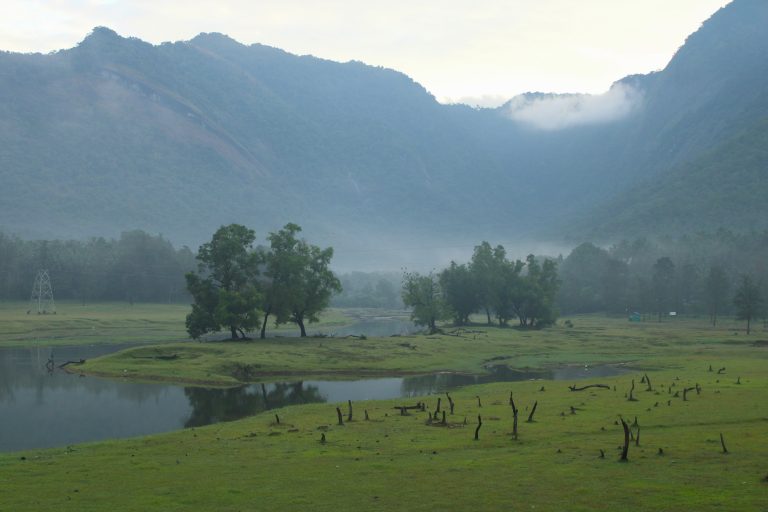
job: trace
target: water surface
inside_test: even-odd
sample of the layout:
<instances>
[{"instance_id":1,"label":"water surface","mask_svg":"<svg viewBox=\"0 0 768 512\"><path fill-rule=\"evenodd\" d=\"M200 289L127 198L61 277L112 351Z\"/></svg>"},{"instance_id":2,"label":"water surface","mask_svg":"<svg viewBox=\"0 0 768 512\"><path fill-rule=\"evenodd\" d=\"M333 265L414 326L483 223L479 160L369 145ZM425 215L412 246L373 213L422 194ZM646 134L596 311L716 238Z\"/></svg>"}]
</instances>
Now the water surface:
<instances>
[{"instance_id":1,"label":"water surface","mask_svg":"<svg viewBox=\"0 0 768 512\"><path fill-rule=\"evenodd\" d=\"M564 368L551 371L515 371L503 366L492 367L487 375L472 375L441 373L419 376L333 381L311 380L248 385L229 389L186 387L180 385L113 380L69 374L57 368L49 372L45 364L52 355L56 365L69 360L88 359L116 351L127 346L97 346L9 348L0 350L0 452L52 447L106 439L132 437L233 420L271 409L295 404L370 400L418 396L445 391L472 384L545 378L549 379L572 380L589 376L614 375L622 370L616 367L604 366L589 370L580 367Z\"/></svg>"}]
</instances>

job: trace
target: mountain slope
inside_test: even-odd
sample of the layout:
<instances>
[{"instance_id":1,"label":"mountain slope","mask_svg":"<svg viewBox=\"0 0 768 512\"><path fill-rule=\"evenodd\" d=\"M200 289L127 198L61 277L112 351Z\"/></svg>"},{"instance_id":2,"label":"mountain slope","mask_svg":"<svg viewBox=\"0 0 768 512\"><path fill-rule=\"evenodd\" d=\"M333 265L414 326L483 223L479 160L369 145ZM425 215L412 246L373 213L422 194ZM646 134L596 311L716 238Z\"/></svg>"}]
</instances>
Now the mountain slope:
<instances>
[{"instance_id":1,"label":"mountain slope","mask_svg":"<svg viewBox=\"0 0 768 512\"><path fill-rule=\"evenodd\" d=\"M663 71L620 79L612 91L630 91L631 104L618 116L543 129L521 122L509 109L477 109L439 104L423 87L401 73L356 62L339 63L259 45L245 46L221 34L202 34L189 41L154 46L98 27L77 47L47 55L0 54L0 230L32 237L85 237L138 228L163 234L175 242L197 245L222 223L239 222L254 227L261 236L289 221L298 222L319 243L331 243L351 255L350 268L393 246L470 245L482 239L505 241L571 237L604 240L655 232L742 226L768 227L760 195L764 188L764 119L768 118L768 3L757 0L737 0L717 12L681 48ZM546 101L574 102L576 111L601 99L534 94L515 100L520 109ZM738 194L741 183L747 183L750 193Z\"/></svg>"}]
</instances>

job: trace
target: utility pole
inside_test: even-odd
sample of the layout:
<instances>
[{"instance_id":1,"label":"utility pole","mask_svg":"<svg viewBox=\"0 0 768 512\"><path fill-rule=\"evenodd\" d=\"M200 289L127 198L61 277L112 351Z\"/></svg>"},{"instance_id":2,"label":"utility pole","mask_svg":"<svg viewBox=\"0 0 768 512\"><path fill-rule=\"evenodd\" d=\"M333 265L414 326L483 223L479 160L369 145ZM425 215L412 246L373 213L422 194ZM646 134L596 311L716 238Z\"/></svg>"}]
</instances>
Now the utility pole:
<instances>
[{"instance_id":1,"label":"utility pole","mask_svg":"<svg viewBox=\"0 0 768 512\"><path fill-rule=\"evenodd\" d=\"M47 270L39 270L34 282L30 302L30 307L27 312L27 315L34 311L38 314L56 314L56 311L50 277Z\"/></svg>"}]
</instances>

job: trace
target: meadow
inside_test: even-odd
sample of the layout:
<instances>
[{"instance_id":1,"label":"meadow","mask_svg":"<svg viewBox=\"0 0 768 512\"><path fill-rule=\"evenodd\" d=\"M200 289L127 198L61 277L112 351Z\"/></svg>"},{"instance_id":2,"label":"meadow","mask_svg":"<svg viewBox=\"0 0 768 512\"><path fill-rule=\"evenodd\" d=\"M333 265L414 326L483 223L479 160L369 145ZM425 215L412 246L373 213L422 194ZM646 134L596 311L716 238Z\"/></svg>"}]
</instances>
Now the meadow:
<instances>
[{"instance_id":1,"label":"meadow","mask_svg":"<svg viewBox=\"0 0 768 512\"><path fill-rule=\"evenodd\" d=\"M140 347L140 359L126 352L88 362L81 371L107 373L125 370L134 378L195 381L206 373L237 380L222 370L234 364L259 365L246 380L260 380L262 373L357 375L368 372L416 373L437 370L481 372L488 363L537 368L572 364L627 363L626 375L573 382L538 380L473 386L449 393L456 407L451 415L446 395L353 403L353 418L348 420L348 404L309 404L276 409L242 420L154 436L0 455L0 511L55 509L66 510L454 510L766 510L768 506L768 346L762 329L747 337L732 320L710 329L703 319L680 319L659 324L593 317L570 318L573 328L561 322L550 330L530 331L474 326L462 332L449 327L444 335L357 339L284 339L238 343L190 343ZM618 462L624 438L621 418L633 427L627 462ZM512 435L514 422L510 394L519 410L517 439ZM570 385L602 384L608 387L571 391ZM177 355L173 358L145 359L151 354ZM426 410L400 408L423 402ZM435 414L438 398L447 415ZM342 413L343 426L338 423L337 406ZM537 403L532 421L526 421Z\"/></svg>"},{"instance_id":2,"label":"meadow","mask_svg":"<svg viewBox=\"0 0 768 512\"><path fill-rule=\"evenodd\" d=\"M82 304L76 301L61 301L56 304L57 314L26 314L30 303L18 301L0 302L0 347L22 347L31 345L52 346L59 345L153 343L190 340L185 328L185 317L190 311L189 304L163 304L114 302ZM315 328L347 325L353 321L339 310L331 309L322 314L320 322L311 326L310 331ZM268 332L274 335L295 335L296 327L288 324L277 328L270 324Z\"/></svg>"}]
</instances>

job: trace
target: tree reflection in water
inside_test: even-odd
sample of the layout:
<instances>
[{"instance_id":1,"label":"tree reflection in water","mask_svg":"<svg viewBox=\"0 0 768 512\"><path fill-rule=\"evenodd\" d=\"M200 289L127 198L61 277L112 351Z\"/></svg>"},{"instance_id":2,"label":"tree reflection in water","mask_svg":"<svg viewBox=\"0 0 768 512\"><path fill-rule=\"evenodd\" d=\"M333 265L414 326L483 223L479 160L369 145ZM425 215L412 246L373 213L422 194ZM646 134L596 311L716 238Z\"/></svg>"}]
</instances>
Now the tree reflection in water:
<instances>
[{"instance_id":1,"label":"tree reflection in water","mask_svg":"<svg viewBox=\"0 0 768 512\"><path fill-rule=\"evenodd\" d=\"M552 373L545 371L524 371L512 369L505 365L496 365L488 368L488 374L474 375L448 372L403 378L402 393L407 396L418 396L447 391L460 387L477 384L496 382L510 382L552 378Z\"/></svg>"},{"instance_id":2,"label":"tree reflection in water","mask_svg":"<svg viewBox=\"0 0 768 512\"><path fill-rule=\"evenodd\" d=\"M185 427L192 427L201 426L223 421L231 421L272 409L292 405L326 402L316 386L305 385L303 381L293 383L257 384L234 388L216 389L187 387L184 391L192 409L191 415L185 423Z\"/></svg>"}]
</instances>

